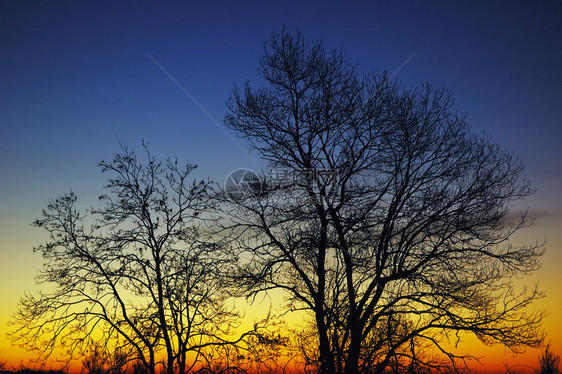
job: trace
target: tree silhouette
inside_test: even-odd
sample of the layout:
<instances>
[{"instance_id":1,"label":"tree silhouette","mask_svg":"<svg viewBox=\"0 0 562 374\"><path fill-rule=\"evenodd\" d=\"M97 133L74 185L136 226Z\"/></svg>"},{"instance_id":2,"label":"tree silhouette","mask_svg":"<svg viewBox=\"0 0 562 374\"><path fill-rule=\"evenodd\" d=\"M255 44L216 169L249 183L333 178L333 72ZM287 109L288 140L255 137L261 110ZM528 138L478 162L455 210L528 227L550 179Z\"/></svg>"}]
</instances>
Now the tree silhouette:
<instances>
[{"instance_id":1,"label":"tree silhouette","mask_svg":"<svg viewBox=\"0 0 562 374\"><path fill-rule=\"evenodd\" d=\"M485 137L472 134L464 118L454 112L452 96L445 90L436 90L427 85L420 88L402 88L383 74L361 76L341 51L326 52L321 42L307 42L299 32L295 35L282 31L265 44L259 71L267 86L254 90L248 81L243 87L235 87L229 100L225 123L248 141L273 170L263 178L261 193L238 199L225 199L232 220L222 226L232 245L240 250L244 263L237 277L250 296L273 289L285 290L289 308L308 311L316 333L315 354L321 373L381 373L395 364L405 366L409 360L419 367L441 369L443 364L417 359L409 348L413 341L421 348L426 342L447 356L456 369L469 357L454 355L444 341L456 341L459 332L472 333L485 344L502 343L515 352L526 345L537 346L543 339L538 327L543 314L524 311L531 302L542 295L537 289L517 292L509 279L538 269L542 246L515 247L507 243L513 233L529 224L525 214L513 222L509 220L510 203L534 193L531 185L519 177L523 167L519 160Z\"/></svg>"},{"instance_id":2,"label":"tree silhouette","mask_svg":"<svg viewBox=\"0 0 562 374\"><path fill-rule=\"evenodd\" d=\"M195 166L188 164L183 167L175 160L159 161L152 156L145 144L146 163L141 162L130 148L122 145L122 153L115 154L112 161L99 163L103 172L111 174L105 186L106 193L100 197L102 207L81 211L77 207L77 196L71 192L50 202L40 218L33 223L51 233L47 243L34 249L42 254L45 263L37 279L44 288L36 295L27 295L21 299L14 321L15 328L11 335L14 342L39 353L39 360L43 360L58 347L67 348L68 360L81 356L97 341L96 352L102 356L103 350L116 351L140 362L153 374L160 362L167 373L188 371L199 361L207 347L231 343L227 340L238 323L238 314L225 303L230 294L227 285L222 284L223 272L228 271L231 259L220 243L207 238L199 228L198 216L207 206L207 182L189 182L188 178Z\"/></svg>"}]
</instances>

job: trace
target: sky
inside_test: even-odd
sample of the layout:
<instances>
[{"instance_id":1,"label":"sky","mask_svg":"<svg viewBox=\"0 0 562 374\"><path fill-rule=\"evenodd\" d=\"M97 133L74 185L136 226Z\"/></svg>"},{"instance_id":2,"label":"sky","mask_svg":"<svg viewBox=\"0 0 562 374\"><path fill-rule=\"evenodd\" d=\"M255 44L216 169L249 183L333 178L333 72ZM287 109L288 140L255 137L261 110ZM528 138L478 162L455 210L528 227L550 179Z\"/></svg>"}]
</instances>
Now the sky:
<instances>
[{"instance_id":1,"label":"sky","mask_svg":"<svg viewBox=\"0 0 562 374\"><path fill-rule=\"evenodd\" d=\"M50 199L72 189L88 206L101 192L104 178L96 164L119 150L119 141L138 148L144 138L155 155L162 157L174 156L198 165L196 178L211 178L222 184L229 172L238 168L263 169L264 162L223 125L227 98L235 83L243 83L247 78L259 87L258 62L264 41L284 26L290 31L301 30L307 39L322 39L327 48L343 48L350 59L358 62L360 72L387 71L407 86L428 82L435 87L446 87L455 94L457 111L466 114L474 132L490 134L492 139L521 158L526 166L524 174L537 188L536 194L513 208L528 209L536 219L535 225L515 237L516 244L547 241L542 269L520 282L539 285L548 295L536 305L550 313L543 324L556 352L562 353L562 326L557 317L562 307L562 250L562 146L562 1L474 1L461 3L445 1L274 1L220 1L56 2L3 0L0 4L0 359L25 363L30 357L6 340L7 323L23 293L37 289L33 278L43 261L31 248L46 240L46 234L30 225ZM531 350L521 357L512 357L500 347L484 348L468 339L463 348L484 355L487 372L508 366L536 364L539 351Z\"/></svg>"}]
</instances>

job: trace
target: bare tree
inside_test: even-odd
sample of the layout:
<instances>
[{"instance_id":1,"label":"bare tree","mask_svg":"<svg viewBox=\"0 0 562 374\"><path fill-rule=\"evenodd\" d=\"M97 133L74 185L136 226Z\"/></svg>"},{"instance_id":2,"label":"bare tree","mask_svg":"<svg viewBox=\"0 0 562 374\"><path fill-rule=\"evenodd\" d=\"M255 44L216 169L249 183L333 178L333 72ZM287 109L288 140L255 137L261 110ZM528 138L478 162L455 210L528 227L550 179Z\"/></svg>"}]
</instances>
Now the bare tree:
<instances>
[{"instance_id":1,"label":"bare tree","mask_svg":"<svg viewBox=\"0 0 562 374\"><path fill-rule=\"evenodd\" d=\"M197 220L201 211L205 210L207 182L189 182L188 178L195 166L188 164L182 168L176 160L159 161L152 156L145 145L147 160L141 163L132 149L122 146L123 153L115 154L112 162L100 162L101 171L112 174L105 185L106 193L99 198L103 207L80 211L77 207L77 196L71 192L50 202L42 217L33 223L51 233L47 243L34 249L42 254L45 262L37 279L42 288L38 295L27 295L21 299L15 318L12 339L26 348L38 352L41 361L58 347L67 348L68 361L81 355L94 344L107 350L117 350L131 359L139 361L153 374L160 362L167 373L178 372L182 374L191 370L209 346L227 344L233 328L237 326L239 316L226 302L229 296L228 288L221 283L222 273L229 270L230 259L219 242L211 240L204 235Z\"/></svg>"},{"instance_id":2,"label":"bare tree","mask_svg":"<svg viewBox=\"0 0 562 374\"><path fill-rule=\"evenodd\" d=\"M245 260L239 275L250 296L273 289L285 290L289 308L308 311L317 334L316 355L321 373L382 373L394 363L403 367L408 362L426 369L443 369L442 363L419 359L409 348L413 341L419 347L427 343L441 351L456 368L469 356L458 356L447 349L446 341L455 341L461 332L473 334L486 344L501 343L513 351L542 342L539 324L543 314L526 311L528 305L542 294L535 289L516 292L511 279L538 269L542 246L517 247L508 243L513 232L529 224L524 213L514 223L507 219L511 203L535 192L528 182L519 178L523 167L519 160L484 136L472 135L465 119L454 111L450 93L427 86L420 88L402 88L383 74L358 75L356 66L350 63L341 51L326 52L321 42L308 42L301 35L282 32L265 44L259 71L267 86L254 90L249 83L234 89L229 101L225 123L243 137L268 161L273 172L264 176L260 189L252 188L248 196L230 199L231 221L223 227Z\"/></svg>"}]
</instances>

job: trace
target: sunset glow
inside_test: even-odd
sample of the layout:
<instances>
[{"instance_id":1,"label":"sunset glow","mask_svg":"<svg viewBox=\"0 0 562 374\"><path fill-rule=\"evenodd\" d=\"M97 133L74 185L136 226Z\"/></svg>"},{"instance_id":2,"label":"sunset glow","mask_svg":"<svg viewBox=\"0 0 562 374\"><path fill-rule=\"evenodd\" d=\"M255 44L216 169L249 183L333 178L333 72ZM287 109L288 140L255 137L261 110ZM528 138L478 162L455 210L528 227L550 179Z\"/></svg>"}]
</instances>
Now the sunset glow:
<instances>
[{"instance_id":1,"label":"sunset glow","mask_svg":"<svg viewBox=\"0 0 562 374\"><path fill-rule=\"evenodd\" d=\"M243 104L228 101L234 86L245 96L244 83L248 79L253 89L261 87L260 56L264 56L264 41L270 40L272 33L301 31L308 40L321 39L327 51L342 48L360 76L384 72L404 88L419 87L427 81L436 91L443 86L455 94L454 110L465 116L472 132L514 154L525 165L521 178L530 180L537 192L523 199L514 198L508 218L516 222L523 211L535 223L516 232L504 246L544 248L540 270L511 278L516 290L532 290L535 285L546 294L524 310L546 312L541 326L554 354L562 355L562 323L558 315L562 307L562 198L562 72L562 2L431 3L408 1L395 3L347 2L176 2L102 3L11 1L0 2L0 300L0 369L18 370L24 368L59 369L68 356L58 344L47 359L37 360L37 355L13 343L15 317L21 297L48 291L34 280L47 261L37 249L49 241L48 232L32 225L52 199L63 194L74 193L82 210L102 206L101 195L110 172L101 173L100 160L109 161L124 143L141 155L143 140L156 159L177 158L180 164L191 163L197 165L185 181L209 181L216 190L226 189L233 170L254 170L257 180L271 172L271 167L236 129L243 121L231 114ZM242 285L231 289L219 282L230 294L216 286L220 301L243 317L236 323L228 322L230 335L208 333L208 341L235 340L260 329L265 318L273 335L255 335L255 339L279 338L278 367L297 373L303 369L304 357L297 354L297 332L316 323L311 310L289 310L289 295L277 288L244 298ZM502 345L485 345L473 335L460 331L441 343L457 355L470 355L479 359L467 361L471 369L481 373L534 372L544 348L529 348L516 354ZM136 233L126 245L114 245L132 256L129 272L120 285L133 283L143 268L158 260L139 250ZM161 312L155 295L139 300L138 319ZM83 356L77 353L67 369L74 374L83 371ZM204 239L186 237L187 228L166 250L181 242L184 247ZM244 246L243 231L231 230L229 246ZM214 239L220 235L218 220L204 226ZM162 339L146 321L142 336ZM170 270L170 283L193 285ZM212 265L225 272L232 264L229 259ZM105 248L92 236L85 239L94 249ZM126 324L129 317L118 316L114 329ZM188 360L203 362L202 356L189 351ZM137 300L130 289L124 288L128 303ZM155 271L147 275L148 284L162 275ZM199 205L188 219L201 219ZM443 353L433 346L429 354L443 358ZM131 318L128 326L133 330L142 323ZM216 202L204 214L215 217ZM184 302L167 294L170 304ZM162 344L157 353L164 361L165 350ZM251 264L259 260L250 256L246 260ZM299 309L305 304L293 304L290 308ZM212 289L210 279L201 283ZM188 261L179 255L174 261ZM225 115L234 116L225 124Z\"/></svg>"}]
</instances>

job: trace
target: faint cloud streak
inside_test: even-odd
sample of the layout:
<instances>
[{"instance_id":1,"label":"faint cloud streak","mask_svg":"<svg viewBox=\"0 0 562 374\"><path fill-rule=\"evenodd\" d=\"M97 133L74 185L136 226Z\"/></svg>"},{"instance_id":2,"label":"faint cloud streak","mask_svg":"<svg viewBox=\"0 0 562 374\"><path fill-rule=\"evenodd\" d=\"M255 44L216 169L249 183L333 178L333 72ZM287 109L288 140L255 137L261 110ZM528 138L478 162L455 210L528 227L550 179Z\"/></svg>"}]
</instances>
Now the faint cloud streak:
<instances>
[{"instance_id":1,"label":"faint cloud streak","mask_svg":"<svg viewBox=\"0 0 562 374\"><path fill-rule=\"evenodd\" d=\"M388 78L388 80L392 80L410 61L414 58L417 53L417 51L413 53L396 69L394 71Z\"/></svg>"},{"instance_id":2,"label":"faint cloud streak","mask_svg":"<svg viewBox=\"0 0 562 374\"><path fill-rule=\"evenodd\" d=\"M530 210L526 212L524 211L512 211L507 214L506 219L506 223L511 224L515 224L519 222L523 217L534 226L547 226L553 223L562 221L562 211L536 210Z\"/></svg>"},{"instance_id":3,"label":"faint cloud streak","mask_svg":"<svg viewBox=\"0 0 562 374\"><path fill-rule=\"evenodd\" d=\"M150 53L146 52L147 55L151 60L172 82L194 103L215 125L222 130L225 135L241 150L247 155L248 153L247 149L218 121L188 90L157 60L153 57Z\"/></svg>"}]
</instances>

